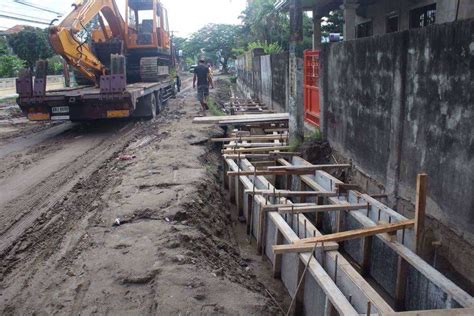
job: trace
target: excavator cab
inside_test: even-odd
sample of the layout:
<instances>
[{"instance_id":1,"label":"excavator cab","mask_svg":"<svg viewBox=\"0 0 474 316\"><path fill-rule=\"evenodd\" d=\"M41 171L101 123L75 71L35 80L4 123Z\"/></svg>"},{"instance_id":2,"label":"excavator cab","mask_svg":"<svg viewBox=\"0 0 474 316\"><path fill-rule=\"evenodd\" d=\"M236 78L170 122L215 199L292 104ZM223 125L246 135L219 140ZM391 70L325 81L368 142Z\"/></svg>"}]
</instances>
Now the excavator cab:
<instances>
[{"instance_id":1,"label":"excavator cab","mask_svg":"<svg viewBox=\"0 0 474 316\"><path fill-rule=\"evenodd\" d=\"M128 49L157 49L163 52L169 51L170 47L169 28L167 11L158 0L126 0L126 14L125 18L126 22L125 35Z\"/></svg>"}]
</instances>

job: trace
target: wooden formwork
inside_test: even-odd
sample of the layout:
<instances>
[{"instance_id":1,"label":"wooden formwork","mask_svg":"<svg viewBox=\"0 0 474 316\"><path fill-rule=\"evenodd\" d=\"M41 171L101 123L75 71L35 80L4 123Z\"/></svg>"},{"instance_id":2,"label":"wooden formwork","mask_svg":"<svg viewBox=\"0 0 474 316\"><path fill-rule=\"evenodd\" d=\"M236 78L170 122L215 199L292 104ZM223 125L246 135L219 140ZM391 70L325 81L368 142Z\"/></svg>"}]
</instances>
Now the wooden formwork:
<instances>
[{"instance_id":1,"label":"wooden formwork","mask_svg":"<svg viewBox=\"0 0 474 316\"><path fill-rule=\"evenodd\" d=\"M274 116L265 121L266 114L258 121L266 127L248 129L243 135L241 130L232 130L229 137L212 140L223 143L223 183L230 191L230 197L247 223L247 233L257 241L257 250L273 265L273 276L282 280L293 299L291 310L293 314L331 315L474 315L474 299L468 294L422 259L416 253L418 232L422 230L424 211L422 195L416 218L411 221L371 196L361 193L353 186L345 184L329 174L329 170L337 168L350 168L350 165L312 165L300 157L287 146L288 130L284 127L267 126L275 124ZM245 126L246 118L239 118L241 126ZM208 119L219 124L226 120ZM255 123L255 117L249 117L248 122ZM256 129L258 134L248 132Z\"/></svg>"}]
</instances>

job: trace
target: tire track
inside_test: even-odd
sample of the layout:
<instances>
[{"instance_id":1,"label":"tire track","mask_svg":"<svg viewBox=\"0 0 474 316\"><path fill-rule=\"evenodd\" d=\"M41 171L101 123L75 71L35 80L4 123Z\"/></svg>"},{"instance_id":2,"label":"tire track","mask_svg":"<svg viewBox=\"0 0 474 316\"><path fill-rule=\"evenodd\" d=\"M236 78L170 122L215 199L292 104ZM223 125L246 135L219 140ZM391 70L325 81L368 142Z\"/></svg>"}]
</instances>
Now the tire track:
<instances>
[{"instance_id":1,"label":"tire track","mask_svg":"<svg viewBox=\"0 0 474 316\"><path fill-rule=\"evenodd\" d=\"M26 230L33 225L38 218L50 209L57 203L65 198L68 193L72 190L74 186L84 179L86 179L107 160L111 158L115 153L125 147L139 129L134 123L129 123L119 131L112 134L112 138L106 139L97 146L87 152L78 158L69 165L58 171L45 181L35 188L31 195L25 194L25 199L20 199L14 203L7 206L18 210L28 210L24 216L17 218L13 225L3 231L0 237L0 256L13 247L16 240L21 237ZM40 203L46 195L47 197L46 202ZM52 191L56 191L49 196Z\"/></svg>"}]
</instances>

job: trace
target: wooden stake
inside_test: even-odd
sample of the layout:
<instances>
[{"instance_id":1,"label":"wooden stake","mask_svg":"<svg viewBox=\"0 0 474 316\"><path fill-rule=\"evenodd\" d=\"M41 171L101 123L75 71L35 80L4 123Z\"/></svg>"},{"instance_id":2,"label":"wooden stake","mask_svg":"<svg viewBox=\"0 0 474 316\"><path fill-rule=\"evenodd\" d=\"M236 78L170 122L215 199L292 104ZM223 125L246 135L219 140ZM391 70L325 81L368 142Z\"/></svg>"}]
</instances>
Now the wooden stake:
<instances>
[{"instance_id":1,"label":"wooden stake","mask_svg":"<svg viewBox=\"0 0 474 316\"><path fill-rule=\"evenodd\" d=\"M423 250L422 247L425 220L426 204L427 174L422 173L417 175L416 197L415 218L415 230L416 250L417 255L421 255Z\"/></svg>"}]
</instances>

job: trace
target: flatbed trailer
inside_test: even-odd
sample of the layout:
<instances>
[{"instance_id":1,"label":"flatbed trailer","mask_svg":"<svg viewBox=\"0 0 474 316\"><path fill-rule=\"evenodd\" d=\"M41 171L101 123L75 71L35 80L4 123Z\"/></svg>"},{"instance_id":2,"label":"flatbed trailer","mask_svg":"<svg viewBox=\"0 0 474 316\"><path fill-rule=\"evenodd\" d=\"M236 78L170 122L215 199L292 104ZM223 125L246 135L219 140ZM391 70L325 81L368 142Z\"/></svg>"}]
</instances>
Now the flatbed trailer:
<instances>
[{"instance_id":1,"label":"flatbed trailer","mask_svg":"<svg viewBox=\"0 0 474 316\"><path fill-rule=\"evenodd\" d=\"M17 102L25 115L32 121L61 120L82 121L104 119L138 117L150 118L155 116L162 108L166 101L176 96L174 80L168 79L157 82L142 82L127 84L123 75L111 75L101 76L100 87L88 86L82 86L57 90L46 91L46 77L33 79L30 74L18 78L16 83L18 96Z\"/></svg>"}]
</instances>

